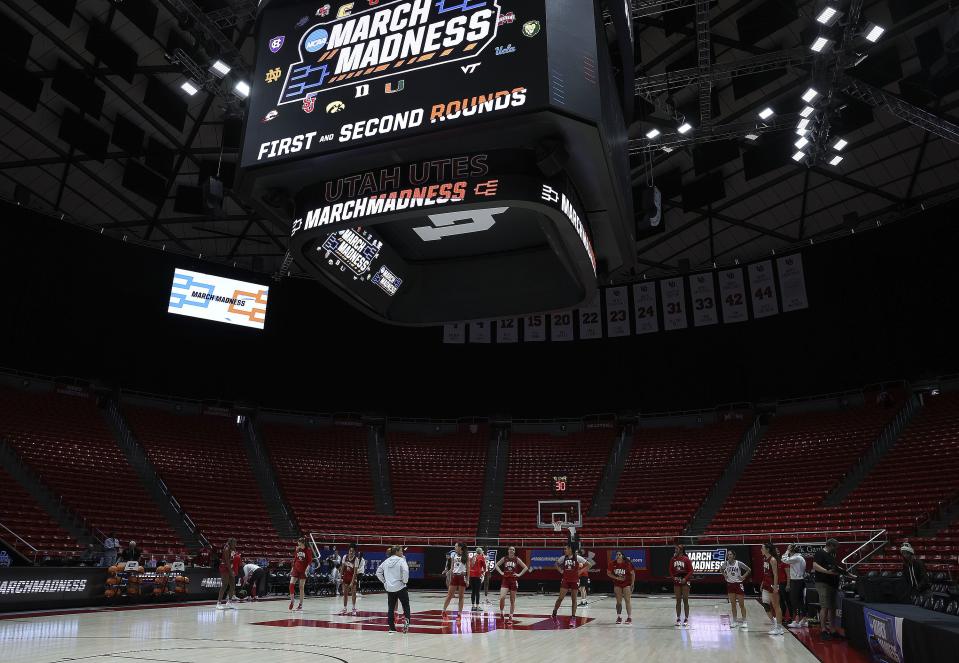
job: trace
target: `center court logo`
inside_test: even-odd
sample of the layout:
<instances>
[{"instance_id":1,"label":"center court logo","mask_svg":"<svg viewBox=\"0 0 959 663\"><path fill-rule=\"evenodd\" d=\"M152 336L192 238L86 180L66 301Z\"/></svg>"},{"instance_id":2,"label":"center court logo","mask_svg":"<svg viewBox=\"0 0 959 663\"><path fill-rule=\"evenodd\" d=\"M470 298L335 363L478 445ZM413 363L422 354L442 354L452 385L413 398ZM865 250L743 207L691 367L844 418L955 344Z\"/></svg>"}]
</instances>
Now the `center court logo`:
<instances>
[{"instance_id":1,"label":"center court logo","mask_svg":"<svg viewBox=\"0 0 959 663\"><path fill-rule=\"evenodd\" d=\"M478 57L496 38L500 14L499 0L395 0L308 28L299 45L300 61L290 66L278 102L282 104L302 101L307 95L350 85L356 85L410 71L444 65Z\"/></svg>"}]
</instances>

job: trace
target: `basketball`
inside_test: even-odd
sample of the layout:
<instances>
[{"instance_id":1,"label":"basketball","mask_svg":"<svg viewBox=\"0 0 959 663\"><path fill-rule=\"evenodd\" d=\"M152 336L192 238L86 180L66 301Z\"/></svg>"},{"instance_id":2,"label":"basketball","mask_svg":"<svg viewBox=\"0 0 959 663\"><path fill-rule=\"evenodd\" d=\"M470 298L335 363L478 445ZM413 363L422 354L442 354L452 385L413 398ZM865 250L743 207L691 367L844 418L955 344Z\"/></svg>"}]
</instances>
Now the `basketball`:
<instances>
[{"instance_id":1,"label":"basketball","mask_svg":"<svg viewBox=\"0 0 959 663\"><path fill-rule=\"evenodd\" d=\"M107 589L105 592L105 597L108 598L114 598L117 594L117 590L115 589Z\"/></svg>"},{"instance_id":2,"label":"basketball","mask_svg":"<svg viewBox=\"0 0 959 663\"><path fill-rule=\"evenodd\" d=\"M114 586L118 585L121 581L117 578L115 577L111 577L107 579L106 584L109 586Z\"/></svg>"}]
</instances>

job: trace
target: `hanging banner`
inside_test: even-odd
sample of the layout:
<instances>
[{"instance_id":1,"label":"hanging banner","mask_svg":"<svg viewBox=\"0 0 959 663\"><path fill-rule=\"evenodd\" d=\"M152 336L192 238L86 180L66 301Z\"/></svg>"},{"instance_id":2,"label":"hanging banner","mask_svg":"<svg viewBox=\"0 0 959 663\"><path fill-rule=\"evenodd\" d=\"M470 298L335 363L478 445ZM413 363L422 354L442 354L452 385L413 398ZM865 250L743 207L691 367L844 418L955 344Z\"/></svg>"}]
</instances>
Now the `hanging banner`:
<instances>
[{"instance_id":1,"label":"hanging banner","mask_svg":"<svg viewBox=\"0 0 959 663\"><path fill-rule=\"evenodd\" d=\"M497 343L518 343L519 320L515 318L504 318L496 321L496 335Z\"/></svg>"},{"instance_id":2,"label":"hanging banner","mask_svg":"<svg viewBox=\"0 0 959 663\"><path fill-rule=\"evenodd\" d=\"M524 342L542 342L546 340L546 316L543 314L533 314L524 317Z\"/></svg>"},{"instance_id":3,"label":"hanging banner","mask_svg":"<svg viewBox=\"0 0 959 663\"><path fill-rule=\"evenodd\" d=\"M688 325L685 307L685 290L683 278L676 277L660 281L660 286L662 291L664 328L667 331L685 329Z\"/></svg>"},{"instance_id":4,"label":"hanging banner","mask_svg":"<svg viewBox=\"0 0 959 663\"><path fill-rule=\"evenodd\" d=\"M606 306L607 336L612 338L628 336L630 333L628 291L624 285L619 287L612 287L605 290Z\"/></svg>"},{"instance_id":5,"label":"hanging banner","mask_svg":"<svg viewBox=\"0 0 959 663\"><path fill-rule=\"evenodd\" d=\"M464 344L466 340L465 327L464 323L457 322L444 324L444 333L443 340L444 344Z\"/></svg>"},{"instance_id":6,"label":"hanging banner","mask_svg":"<svg viewBox=\"0 0 959 663\"><path fill-rule=\"evenodd\" d=\"M656 289L655 282L647 282L633 285L634 303L635 331L636 335L650 333L659 331Z\"/></svg>"},{"instance_id":7,"label":"hanging banner","mask_svg":"<svg viewBox=\"0 0 959 663\"><path fill-rule=\"evenodd\" d=\"M778 314L778 302L771 261L764 261L759 263L755 263L748 266L750 288L754 318L763 318Z\"/></svg>"},{"instance_id":8,"label":"hanging banner","mask_svg":"<svg viewBox=\"0 0 959 663\"><path fill-rule=\"evenodd\" d=\"M573 324L573 315L572 311L563 311L550 314L551 341L574 341Z\"/></svg>"},{"instance_id":9,"label":"hanging banner","mask_svg":"<svg viewBox=\"0 0 959 663\"><path fill-rule=\"evenodd\" d=\"M689 282L693 314L694 326L699 327L703 326L714 325L718 323L718 315L716 303L714 282L712 273L689 275Z\"/></svg>"},{"instance_id":10,"label":"hanging banner","mask_svg":"<svg viewBox=\"0 0 959 663\"><path fill-rule=\"evenodd\" d=\"M588 306L578 309L579 325L579 336L580 340L594 339L602 338L602 325L600 296L598 291L595 296Z\"/></svg>"},{"instance_id":11,"label":"hanging banner","mask_svg":"<svg viewBox=\"0 0 959 663\"><path fill-rule=\"evenodd\" d=\"M485 344L489 344L491 341L491 323L487 320L481 320L477 321L471 321L470 326L469 339L470 343Z\"/></svg>"},{"instance_id":12,"label":"hanging banner","mask_svg":"<svg viewBox=\"0 0 959 663\"><path fill-rule=\"evenodd\" d=\"M720 295L722 302L723 323L728 324L742 322L748 320L748 312L746 302L746 292L743 271L739 268L719 272Z\"/></svg>"},{"instance_id":13,"label":"hanging banner","mask_svg":"<svg viewBox=\"0 0 959 663\"><path fill-rule=\"evenodd\" d=\"M802 258L800 254L777 258L777 265L781 290L783 312L789 312L808 308L808 304Z\"/></svg>"}]
</instances>

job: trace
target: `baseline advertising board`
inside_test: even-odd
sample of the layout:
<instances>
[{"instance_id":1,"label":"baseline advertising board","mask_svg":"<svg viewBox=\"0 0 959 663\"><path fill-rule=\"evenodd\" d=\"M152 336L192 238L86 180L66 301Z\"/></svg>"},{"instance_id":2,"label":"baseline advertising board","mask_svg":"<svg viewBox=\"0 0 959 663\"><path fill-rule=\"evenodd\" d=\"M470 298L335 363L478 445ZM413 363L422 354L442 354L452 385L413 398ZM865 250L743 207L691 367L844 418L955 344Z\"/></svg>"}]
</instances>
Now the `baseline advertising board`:
<instances>
[{"instance_id":1,"label":"baseline advertising board","mask_svg":"<svg viewBox=\"0 0 959 663\"><path fill-rule=\"evenodd\" d=\"M277 163L303 156L321 154L391 138L415 134L546 106L548 99L544 0L404 0L323 4L269 0L260 4L255 66L242 166Z\"/></svg>"},{"instance_id":2,"label":"baseline advertising board","mask_svg":"<svg viewBox=\"0 0 959 663\"><path fill-rule=\"evenodd\" d=\"M729 551L734 551L738 560L753 568L753 576L757 573L751 556L752 552L748 546L690 546L685 549L694 569L694 577L701 577L705 579L719 581L722 577L722 569L726 562ZM673 549L658 547L650 550L651 569L655 577L670 578L669 563L673 555ZM761 567L758 572L761 576Z\"/></svg>"},{"instance_id":3,"label":"baseline advertising board","mask_svg":"<svg viewBox=\"0 0 959 663\"><path fill-rule=\"evenodd\" d=\"M168 313L264 330L268 302L269 286L260 285L177 268L174 274L168 307Z\"/></svg>"}]
</instances>

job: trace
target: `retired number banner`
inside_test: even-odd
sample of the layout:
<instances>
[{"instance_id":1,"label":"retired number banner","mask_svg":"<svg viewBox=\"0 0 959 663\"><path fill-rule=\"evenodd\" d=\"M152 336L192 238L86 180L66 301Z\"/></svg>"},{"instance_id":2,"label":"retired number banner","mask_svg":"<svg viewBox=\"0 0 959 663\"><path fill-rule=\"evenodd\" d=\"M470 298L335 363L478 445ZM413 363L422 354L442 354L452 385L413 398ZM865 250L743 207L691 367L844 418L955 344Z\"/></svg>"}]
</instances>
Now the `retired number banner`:
<instances>
[{"instance_id":1,"label":"retired number banner","mask_svg":"<svg viewBox=\"0 0 959 663\"><path fill-rule=\"evenodd\" d=\"M636 335L650 333L659 331L656 289L656 282L647 282L633 285L634 299L635 331Z\"/></svg>"},{"instance_id":2,"label":"retired number banner","mask_svg":"<svg viewBox=\"0 0 959 663\"><path fill-rule=\"evenodd\" d=\"M496 324L497 334L496 333L497 343L517 343L519 338L518 329L519 331L519 320L515 318L504 318L497 320Z\"/></svg>"},{"instance_id":3,"label":"retired number banner","mask_svg":"<svg viewBox=\"0 0 959 663\"><path fill-rule=\"evenodd\" d=\"M579 321L579 340L594 339L602 338L603 334L601 312L600 295L598 291L595 296L588 306L578 309Z\"/></svg>"},{"instance_id":4,"label":"retired number banner","mask_svg":"<svg viewBox=\"0 0 959 663\"><path fill-rule=\"evenodd\" d=\"M628 291L625 286L607 288L605 291L606 305L607 335L612 338L630 336Z\"/></svg>"},{"instance_id":5,"label":"retired number banner","mask_svg":"<svg viewBox=\"0 0 959 663\"><path fill-rule=\"evenodd\" d=\"M689 277L690 290L693 308L694 325L698 327L718 324L718 319L713 274L709 273L694 275Z\"/></svg>"},{"instance_id":6,"label":"retired number banner","mask_svg":"<svg viewBox=\"0 0 959 663\"><path fill-rule=\"evenodd\" d=\"M574 340L573 323L573 311L561 311L552 313L550 315L551 340L562 342Z\"/></svg>"},{"instance_id":7,"label":"retired number banner","mask_svg":"<svg viewBox=\"0 0 959 663\"><path fill-rule=\"evenodd\" d=\"M677 277L664 280L660 282L662 293L663 305L664 327L665 331L684 329L688 326L685 304L685 291L683 278Z\"/></svg>"},{"instance_id":8,"label":"retired number banner","mask_svg":"<svg viewBox=\"0 0 959 663\"><path fill-rule=\"evenodd\" d=\"M753 309L753 316L758 319L778 314L778 301L771 260L748 265L749 278Z\"/></svg>"},{"instance_id":9,"label":"retired number banner","mask_svg":"<svg viewBox=\"0 0 959 663\"><path fill-rule=\"evenodd\" d=\"M783 313L808 308L808 304L802 258L800 254L777 258L777 264L781 289Z\"/></svg>"}]
</instances>

